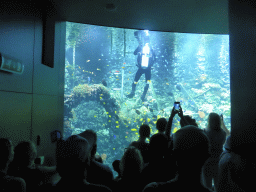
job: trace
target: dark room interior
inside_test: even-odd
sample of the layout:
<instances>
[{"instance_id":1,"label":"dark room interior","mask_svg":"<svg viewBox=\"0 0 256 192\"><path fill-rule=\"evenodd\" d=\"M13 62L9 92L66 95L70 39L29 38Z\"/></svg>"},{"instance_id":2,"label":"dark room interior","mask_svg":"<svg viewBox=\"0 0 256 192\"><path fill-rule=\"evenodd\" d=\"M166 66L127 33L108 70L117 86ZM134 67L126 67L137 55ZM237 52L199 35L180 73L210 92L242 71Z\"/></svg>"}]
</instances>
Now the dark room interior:
<instances>
[{"instance_id":1,"label":"dark room interior","mask_svg":"<svg viewBox=\"0 0 256 192\"><path fill-rule=\"evenodd\" d=\"M8 1L2 0L0 10L0 53L21 62L24 68L22 73L0 71L0 138L10 138L15 147L21 141L32 141L37 145L37 157L44 157L44 165L51 167L56 165L55 155L56 143L51 141L51 132L55 130L63 132L64 101L65 53L66 21L87 24L134 29L146 29L154 31L207 34L228 34L230 45L230 68L231 110L231 146L235 147L249 144L248 151L254 149L256 137L255 131L256 117L256 69L255 65L256 59L256 7L254 1L224 0L178 0L163 0L153 1L147 0L143 1L133 0L128 1L118 0L46 0L43 5L37 1Z\"/></svg>"}]
</instances>

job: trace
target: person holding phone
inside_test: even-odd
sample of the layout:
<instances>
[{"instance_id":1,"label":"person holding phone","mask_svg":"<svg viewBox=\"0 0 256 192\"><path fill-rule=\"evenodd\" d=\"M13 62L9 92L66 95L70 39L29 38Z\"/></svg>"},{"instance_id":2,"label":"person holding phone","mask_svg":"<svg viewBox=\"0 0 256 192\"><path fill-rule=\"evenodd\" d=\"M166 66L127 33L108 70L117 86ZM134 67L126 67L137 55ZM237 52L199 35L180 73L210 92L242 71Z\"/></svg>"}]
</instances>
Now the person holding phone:
<instances>
[{"instance_id":1,"label":"person holding phone","mask_svg":"<svg viewBox=\"0 0 256 192\"><path fill-rule=\"evenodd\" d=\"M169 120L166 127L166 134L169 140L171 140L170 135L171 134L172 122L175 115L178 114L181 119L184 123L184 127L185 125L189 125L189 124L186 120L183 115L183 112L181 107L180 102L174 102L174 106L172 110L171 114L169 118Z\"/></svg>"}]
</instances>

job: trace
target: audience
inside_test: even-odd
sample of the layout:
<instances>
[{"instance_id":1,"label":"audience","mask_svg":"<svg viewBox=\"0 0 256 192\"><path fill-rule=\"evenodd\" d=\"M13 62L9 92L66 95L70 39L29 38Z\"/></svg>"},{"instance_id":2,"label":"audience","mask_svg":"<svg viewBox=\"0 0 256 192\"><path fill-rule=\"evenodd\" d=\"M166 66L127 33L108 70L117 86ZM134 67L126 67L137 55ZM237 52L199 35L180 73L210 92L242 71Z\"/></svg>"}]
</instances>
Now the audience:
<instances>
[{"instance_id":1,"label":"audience","mask_svg":"<svg viewBox=\"0 0 256 192\"><path fill-rule=\"evenodd\" d=\"M197 191L208 192L214 190L218 192L245 191L249 191L253 186L254 177L249 175L253 175L256 170L255 158L249 153L245 152L246 145L231 148L230 141L230 133L224 124L223 117L215 113L209 113L208 122L206 129L199 129L196 121L189 116L184 116L181 106L178 111L173 108L168 123L165 118L158 118L156 125L158 132L150 138L150 126L143 124L141 125L139 131L139 137L138 141L133 141L128 147L120 160L116 160L111 164L118 175L114 180L112 171L103 161L99 155L96 155L97 147L97 135L95 131L91 130L87 130L77 135L72 135L66 140L61 139L57 144L56 156L57 166L51 170L57 172L61 178L56 184L48 188L43 167L40 168L34 164L37 153L36 147L34 143L29 141L20 142L14 149L10 140L6 139L0 139L0 146L2 154L0 161L0 179L2 191L20 191L24 192L37 191L64 191L68 190L77 191L100 191L117 192L126 190L135 192L174 191ZM173 134L171 134L172 122L176 114L179 114L181 128ZM212 178L214 181L214 188L212 186ZM150 142L146 143L148 137Z\"/></svg>"},{"instance_id":2,"label":"audience","mask_svg":"<svg viewBox=\"0 0 256 192\"><path fill-rule=\"evenodd\" d=\"M212 180L214 180L214 186L215 190L218 184L218 165L220 156L223 151L223 146L225 142L226 138L226 134L224 130L221 127L221 117L216 113L210 113L208 119L208 123L207 127L204 131L208 137L210 141L210 157L206 162L203 168L203 178L202 176L203 181L207 187L211 189L212 187Z\"/></svg>"},{"instance_id":3,"label":"audience","mask_svg":"<svg viewBox=\"0 0 256 192\"><path fill-rule=\"evenodd\" d=\"M138 141L134 141L128 146L133 146L140 150L141 154L142 155L144 164L149 162L149 143L146 143L146 138L149 138L150 136L150 127L148 125L144 124L143 123L140 127L139 132L139 136L140 136Z\"/></svg>"},{"instance_id":4,"label":"audience","mask_svg":"<svg viewBox=\"0 0 256 192\"><path fill-rule=\"evenodd\" d=\"M166 156L167 151L168 147L168 139L166 135L164 134L154 134L150 139L150 158L149 163L145 165L144 169L142 171L142 176L144 180L145 184L147 184L154 181L167 181L175 177L175 162L169 161L167 161Z\"/></svg>"},{"instance_id":5,"label":"audience","mask_svg":"<svg viewBox=\"0 0 256 192\"><path fill-rule=\"evenodd\" d=\"M156 123L156 128L158 131L158 133L163 134L165 134L166 124L167 126L167 120L164 118L159 118Z\"/></svg>"},{"instance_id":6,"label":"audience","mask_svg":"<svg viewBox=\"0 0 256 192\"><path fill-rule=\"evenodd\" d=\"M223 153L220 159L219 164L219 179L217 188L216 192L234 192L232 191L241 192L254 191L255 186L254 185L255 180L256 164L256 158L254 154L249 150L248 150L251 146L255 146L255 141L252 143L240 144L240 146L233 146Z\"/></svg>"},{"instance_id":7,"label":"audience","mask_svg":"<svg viewBox=\"0 0 256 192\"><path fill-rule=\"evenodd\" d=\"M110 192L111 190L107 187L90 183L87 180L89 173L87 170L89 169L91 160L91 150L93 146L85 139L78 135L72 135L65 141L61 144L57 150L56 158L57 160L57 170L61 176L61 180L56 184L56 190L59 191L106 191Z\"/></svg>"},{"instance_id":8,"label":"audience","mask_svg":"<svg viewBox=\"0 0 256 192\"><path fill-rule=\"evenodd\" d=\"M110 188L111 189L112 188L113 180L113 173L109 166L105 165L102 163L98 162L95 160L95 156L97 151L97 135L95 131L91 130L87 130L83 132L78 135L86 139L91 147L90 150L91 152L90 157L91 155L90 163L90 167L88 167L87 172L88 172L87 181L91 183L97 184L101 184L106 186Z\"/></svg>"},{"instance_id":9,"label":"audience","mask_svg":"<svg viewBox=\"0 0 256 192\"><path fill-rule=\"evenodd\" d=\"M25 180L19 177L14 177L7 174L8 168L9 165L12 161L14 157L14 151L12 143L10 140L4 138L0 138L0 147L1 151L0 166L0 190L9 192L14 191L25 192L26 190L26 185Z\"/></svg>"},{"instance_id":10,"label":"audience","mask_svg":"<svg viewBox=\"0 0 256 192\"><path fill-rule=\"evenodd\" d=\"M15 176L20 177L24 179L26 183L26 190L27 192L32 191L38 191L42 185L44 180L44 176L42 172L38 169L35 166L34 162L36 158L37 154L37 152L36 147L34 143L30 141L22 141L15 147L14 152L14 158L12 162L9 167L8 174Z\"/></svg>"},{"instance_id":11,"label":"audience","mask_svg":"<svg viewBox=\"0 0 256 192\"><path fill-rule=\"evenodd\" d=\"M170 191L174 192L183 191L194 191L207 192L212 191L207 188L202 184L200 180L201 172L203 165L209 156L209 140L206 134L200 129L192 125L188 125L179 130L173 134L173 149L175 156L176 161L178 168L178 173L175 178L169 181L165 182L153 182L149 184L144 188L143 192L155 192Z\"/></svg>"},{"instance_id":12,"label":"audience","mask_svg":"<svg viewBox=\"0 0 256 192\"><path fill-rule=\"evenodd\" d=\"M143 189L145 184L144 184L141 176L141 172L143 168L143 159L140 150L139 150L133 146L129 146L126 150L120 162L120 168L121 178L115 182L115 184L113 190L117 192L124 191L141 192Z\"/></svg>"},{"instance_id":13,"label":"audience","mask_svg":"<svg viewBox=\"0 0 256 192\"><path fill-rule=\"evenodd\" d=\"M189 126L190 125L193 125L197 127L198 127L198 124L197 124L195 119L192 119L192 117L188 115L184 115L182 119L180 121L180 126L183 127L187 125L186 123L187 122ZM186 122L185 123L184 120L185 119Z\"/></svg>"}]
</instances>

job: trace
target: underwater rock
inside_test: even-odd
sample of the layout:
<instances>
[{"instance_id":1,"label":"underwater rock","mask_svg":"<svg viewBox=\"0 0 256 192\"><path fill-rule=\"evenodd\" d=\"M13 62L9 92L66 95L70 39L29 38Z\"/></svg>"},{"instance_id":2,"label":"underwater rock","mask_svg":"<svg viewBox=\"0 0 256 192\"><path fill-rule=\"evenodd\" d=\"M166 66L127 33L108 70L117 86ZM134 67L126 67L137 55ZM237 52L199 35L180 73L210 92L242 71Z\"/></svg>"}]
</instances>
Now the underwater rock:
<instances>
[{"instance_id":1,"label":"underwater rock","mask_svg":"<svg viewBox=\"0 0 256 192\"><path fill-rule=\"evenodd\" d=\"M176 86L176 90L177 88L180 92L182 88L179 84L177 85Z\"/></svg>"},{"instance_id":2,"label":"underwater rock","mask_svg":"<svg viewBox=\"0 0 256 192\"><path fill-rule=\"evenodd\" d=\"M107 87L107 83L104 78L101 82L105 87Z\"/></svg>"}]
</instances>

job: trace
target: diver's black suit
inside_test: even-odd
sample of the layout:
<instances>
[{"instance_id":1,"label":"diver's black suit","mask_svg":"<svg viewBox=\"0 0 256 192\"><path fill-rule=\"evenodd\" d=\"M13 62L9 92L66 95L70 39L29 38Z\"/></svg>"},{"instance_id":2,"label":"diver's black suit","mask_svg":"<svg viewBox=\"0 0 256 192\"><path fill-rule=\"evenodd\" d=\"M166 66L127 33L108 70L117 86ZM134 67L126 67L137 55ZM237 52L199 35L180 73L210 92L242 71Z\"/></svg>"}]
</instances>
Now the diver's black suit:
<instances>
[{"instance_id":1,"label":"diver's black suit","mask_svg":"<svg viewBox=\"0 0 256 192\"><path fill-rule=\"evenodd\" d=\"M141 97L142 101L144 101L145 96L149 87L149 85L151 78L151 68L153 65L155 61L155 55L154 51L151 46L149 46L150 48L149 56L148 67L146 68L142 67L142 58L143 52L142 54L143 48L140 44L134 52L134 55L137 55L137 63L138 69L135 76L134 81L134 82L132 85L132 92L127 96L131 98L135 95L135 91L136 85L140 78L143 73L145 74L146 82L146 84L144 88L144 91Z\"/></svg>"}]
</instances>

